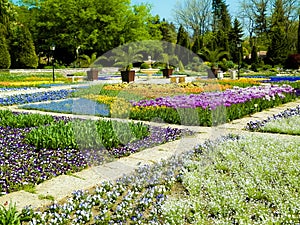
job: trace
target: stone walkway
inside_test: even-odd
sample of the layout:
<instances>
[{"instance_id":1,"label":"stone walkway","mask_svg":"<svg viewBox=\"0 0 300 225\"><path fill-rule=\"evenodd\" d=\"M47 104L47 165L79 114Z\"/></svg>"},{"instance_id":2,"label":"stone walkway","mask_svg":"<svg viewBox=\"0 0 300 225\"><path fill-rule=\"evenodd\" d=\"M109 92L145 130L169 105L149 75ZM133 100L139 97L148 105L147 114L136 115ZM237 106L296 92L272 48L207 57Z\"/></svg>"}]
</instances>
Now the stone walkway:
<instances>
[{"instance_id":1,"label":"stone walkway","mask_svg":"<svg viewBox=\"0 0 300 225\"><path fill-rule=\"evenodd\" d=\"M26 206L30 205L36 208L45 207L53 202L46 199L53 198L58 202L71 195L74 190L90 190L103 181L110 180L114 180L126 174L132 173L136 168L146 164L150 165L159 161L170 158L172 155L181 153L192 149L203 142L208 139L213 139L221 135L224 135L230 133L250 133L244 130L243 130L249 120L259 120L280 112L288 108L293 108L300 104L300 100L285 104L275 108L256 113L250 116L236 120L218 127L201 127L191 126L187 127L176 125L163 124L144 122L151 125L176 127L183 128L187 128L196 132L194 136L190 137L184 137L178 140L148 149L97 167L93 167L71 175L63 175L44 182L36 186L35 193L31 193L23 191L16 192L0 197L0 205L11 201L16 204L18 209L22 209ZM83 116L83 118L97 119L100 117L88 116ZM65 116L80 117L74 115L66 114ZM14 107L10 107L10 109L20 111ZM53 115L62 115L57 113L49 113ZM45 114L50 112L41 112Z\"/></svg>"}]
</instances>

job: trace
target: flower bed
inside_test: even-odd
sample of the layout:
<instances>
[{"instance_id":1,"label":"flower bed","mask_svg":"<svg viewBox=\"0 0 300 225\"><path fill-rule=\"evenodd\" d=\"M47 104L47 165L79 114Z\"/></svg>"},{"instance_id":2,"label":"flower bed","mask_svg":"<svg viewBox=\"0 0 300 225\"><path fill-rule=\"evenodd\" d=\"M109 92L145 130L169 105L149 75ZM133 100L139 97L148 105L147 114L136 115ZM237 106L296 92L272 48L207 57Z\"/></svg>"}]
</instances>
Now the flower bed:
<instances>
[{"instance_id":1,"label":"flower bed","mask_svg":"<svg viewBox=\"0 0 300 225\"><path fill-rule=\"evenodd\" d=\"M22 104L35 102L39 102L53 100L57 100L67 98L70 94L71 93L75 91L76 90L59 90L57 91L49 91L32 93L24 94L18 94L9 96L1 97L0 100L0 105L6 106L9 105Z\"/></svg>"},{"instance_id":2,"label":"flower bed","mask_svg":"<svg viewBox=\"0 0 300 225\"><path fill-rule=\"evenodd\" d=\"M46 84L52 84L52 73L35 73L31 74L23 73L0 73L0 87L38 87L39 85ZM69 83L68 79L60 73L55 74L56 78L56 82L54 83Z\"/></svg>"},{"instance_id":3,"label":"flower bed","mask_svg":"<svg viewBox=\"0 0 300 225\"><path fill-rule=\"evenodd\" d=\"M298 153L300 143L299 139L291 137L287 143L275 138L252 135L243 137L231 135L214 142L208 141L194 150L181 155L174 156L170 160L159 163L151 167L145 166L137 169L135 173L123 177L115 182L103 182L96 187L93 193L80 190L74 191L72 197L61 204L55 203L44 211L34 211L30 208L25 208L22 214L28 216L29 224L158 224L278 224L295 224L299 222L299 209L300 199L298 193L299 188L298 173L299 157L295 157Z\"/></svg>"},{"instance_id":4,"label":"flower bed","mask_svg":"<svg viewBox=\"0 0 300 225\"><path fill-rule=\"evenodd\" d=\"M197 94L185 95L170 97L163 97L154 99L132 102L133 107L130 112L130 118L142 120L150 120L154 118L160 118L166 122L171 123L191 125L201 125L210 126L243 117L243 116L293 100L295 97L295 92L293 88L284 84L283 86L257 86L245 88L239 88L229 89L223 92L208 92Z\"/></svg>"},{"instance_id":5,"label":"flower bed","mask_svg":"<svg viewBox=\"0 0 300 225\"><path fill-rule=\"evenodd\" d=\"M15 114L8 111L0 111L0 185L2 194L18 190L28 186L33 186L46 180L59 175L78 171L89 166L101 164L104 162L136 152L140 150L180 138L183 135L192 133L179 129L150 127L142 124L126 123L108 121L104 121L75 120L64 117L43 116L38 114Z\"/></svg>"},{"instance_id":6,"label":"flower bed","mask_svg":"<svg viewBox=\"0 0 300 225\"><path fill-rule=\"evenodd\" d=\"M241 87L258 86L260 85L262 81L267 80L264 78L241 78L237 80L229 79L225 79L214 81L216 80L208 80L198 79L198 81L197 82L209 84L210 83L216 83L220 85L228 85L232 87L235 86Z\"/></svg>"},{"instance_id":7,"label":"flower bed","mask_svg":"<svg viewBox=\"0 0 300 225\"><path fill-rule=\"evenodd\" d=\"M250 121L245 128L246 130L264 132L279 133L296 135L300 135L300 106L298 106L295 108L288 109L278 114L260 121Z\"/></svg>"},{"instance_id":8,"label":"flower bed","mask_svg":"<svg viewBox=\"0 0 300 225\"><path fill-rule=\"evenodd\" d=\"M137 96L141 99L147 99L160 97L165 96L184 94L196 93L216 91L222 91L232 87L232 85L226 84L220 84L216 82L187 82L189 83L171 84L116 84L104 85L99 94L103 95L116 96L121 92L123 96L125 92L126 93Z\"/></svg>"},{"instance_id":9,"label":"flower bed","mask_svg":"<svg viewBox=\"0 0 300 225\"><path fill-rule=\"evenodd\" d=\"M180 196L170 199L163 207L163 214L167 224L185 224L189 223L194 224L295 224L299 223L300 217L298 205L300 204L300 200L298 191L300 187L298 180L299 171L298 166L300 162L299 153L300 140L292 136L284 141L273 137L251 135L244 138L236 137L236 140L231 140L218 144L208 142L196 149L195 157L185 165L181 183L184 191Z\"/></svg>"}]
</instances>

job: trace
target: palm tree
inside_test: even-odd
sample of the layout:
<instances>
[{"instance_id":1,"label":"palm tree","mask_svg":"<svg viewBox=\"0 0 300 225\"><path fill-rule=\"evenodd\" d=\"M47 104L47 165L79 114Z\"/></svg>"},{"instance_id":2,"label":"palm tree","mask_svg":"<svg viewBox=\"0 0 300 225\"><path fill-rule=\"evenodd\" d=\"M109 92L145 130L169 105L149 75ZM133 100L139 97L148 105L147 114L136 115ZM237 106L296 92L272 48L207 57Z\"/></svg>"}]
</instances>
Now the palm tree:
<instances>
[{"instance_id":1,"label":"palm tree","mask_svg":"<svg viewBox=\"0 0 300 225\"><path fill-rule=\"evenodd\" d=\"M203 56L207 62L208 60L211 64L211 70L208 70L208 78L215 78L217 77L218 69L218 62L223 58L227 56L228 58L230 55L231 54L227 51L222 50L221 48L217 48L213 50L210 50L206 48L205 47L202 51L198 52L199 57Z\"/></svg>"},{"instance_id":2,"label":"palm tree","mask_svg":"<svg viewBox=\"0 0 300 225\"><path fill-rule=\"evenodd\" d=\"M112 54L110 57L110 59L114 61L114 66L119 66L123 68L123 70L129 71L132 69L133 65L134 62L138 62L143 60L143 55L141 54L139 54L140 49L133 43L130 43L130 44L122 46L119 47L112 50Z\"/></svg>"},{"instance_id":3,"label":"palm tree","mask_svg":"<svg viewBox=\"0 0 300 225\"><path fill-rule=\"evenodd\" d=\"M204 48L204 49L198 52L198 54L201 58L202 55L205 59L205 60L210 62L212 68L218 66L217 63L218 62L223 58L227 56L228 58L230 55L231 54L227 51L222 50L221 48L217 48L213 50L209 50L208 48Z\"/></svg>"},{"instance_id":4,"label":"palm tree","mask_svg":"<svg viewBox=\"0 0 300 225\"><path fill-rule=\"evenodd\" d=\"M93 63L96 61L97 57L97 53L95 52L90 56L84 54L80 56L79 62L82 68L83 67L91 67L89 66L93 67Z\"/></svg>"}]
</instances>

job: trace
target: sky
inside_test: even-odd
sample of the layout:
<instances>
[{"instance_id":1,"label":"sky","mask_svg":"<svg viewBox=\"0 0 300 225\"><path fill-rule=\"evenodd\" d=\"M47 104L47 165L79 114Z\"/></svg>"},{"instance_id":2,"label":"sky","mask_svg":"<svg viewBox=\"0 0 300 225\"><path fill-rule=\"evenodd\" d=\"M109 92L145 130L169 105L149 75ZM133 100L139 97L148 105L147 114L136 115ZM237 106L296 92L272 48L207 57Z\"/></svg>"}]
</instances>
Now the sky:
<instances>
[{"instance_id":1,"label":"sky","mask_svg":"<svg viewBox=\"0 0 300 225\"><path fill-rule=\"evenodd\" d=\"M161 19L165 18L166 20L170 22L174 21L173 13L172 12L177 2L178 1L180 2L180 0L135 0L131 0L132 4L135 4L148 3L152 5L152 9L151 13L154 15L159 15ZM226 0L226 3L228 6L229 11L232 17L234 18L236 15L238 7L238 3L239 4L237 0Z\"/></svg>"}]
</instances>

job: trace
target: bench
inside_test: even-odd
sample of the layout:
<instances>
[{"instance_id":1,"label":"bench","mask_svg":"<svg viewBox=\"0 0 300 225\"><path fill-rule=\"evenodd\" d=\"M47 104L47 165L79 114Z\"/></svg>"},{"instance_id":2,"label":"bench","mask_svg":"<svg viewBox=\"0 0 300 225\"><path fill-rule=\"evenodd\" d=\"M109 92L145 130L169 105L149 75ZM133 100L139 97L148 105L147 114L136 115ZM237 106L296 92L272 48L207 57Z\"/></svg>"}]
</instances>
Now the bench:
<instances>
[{"instance_id":1,"label":"bench","mask_svg":"<svg viewBox=\"0 0 300 225\"><path fill-rule=\"evenodd\" d=\"M173 83L185 83L185 81L186 75L173 75L171 76L170 77L170 82Z\"/></svg>"},{"instance_id":2,"label":"bench","mask_svg":"<svg viewBox=\"0 0 300 225\"><path fill-rule=\"evenodd\" d=\"M76 81L74 80L78 78L79 79L83 79L86 77L84 76L75 76L72 74L67 74L66 76L73 81L72 82Z\"/></svg>"}]
</instances>

